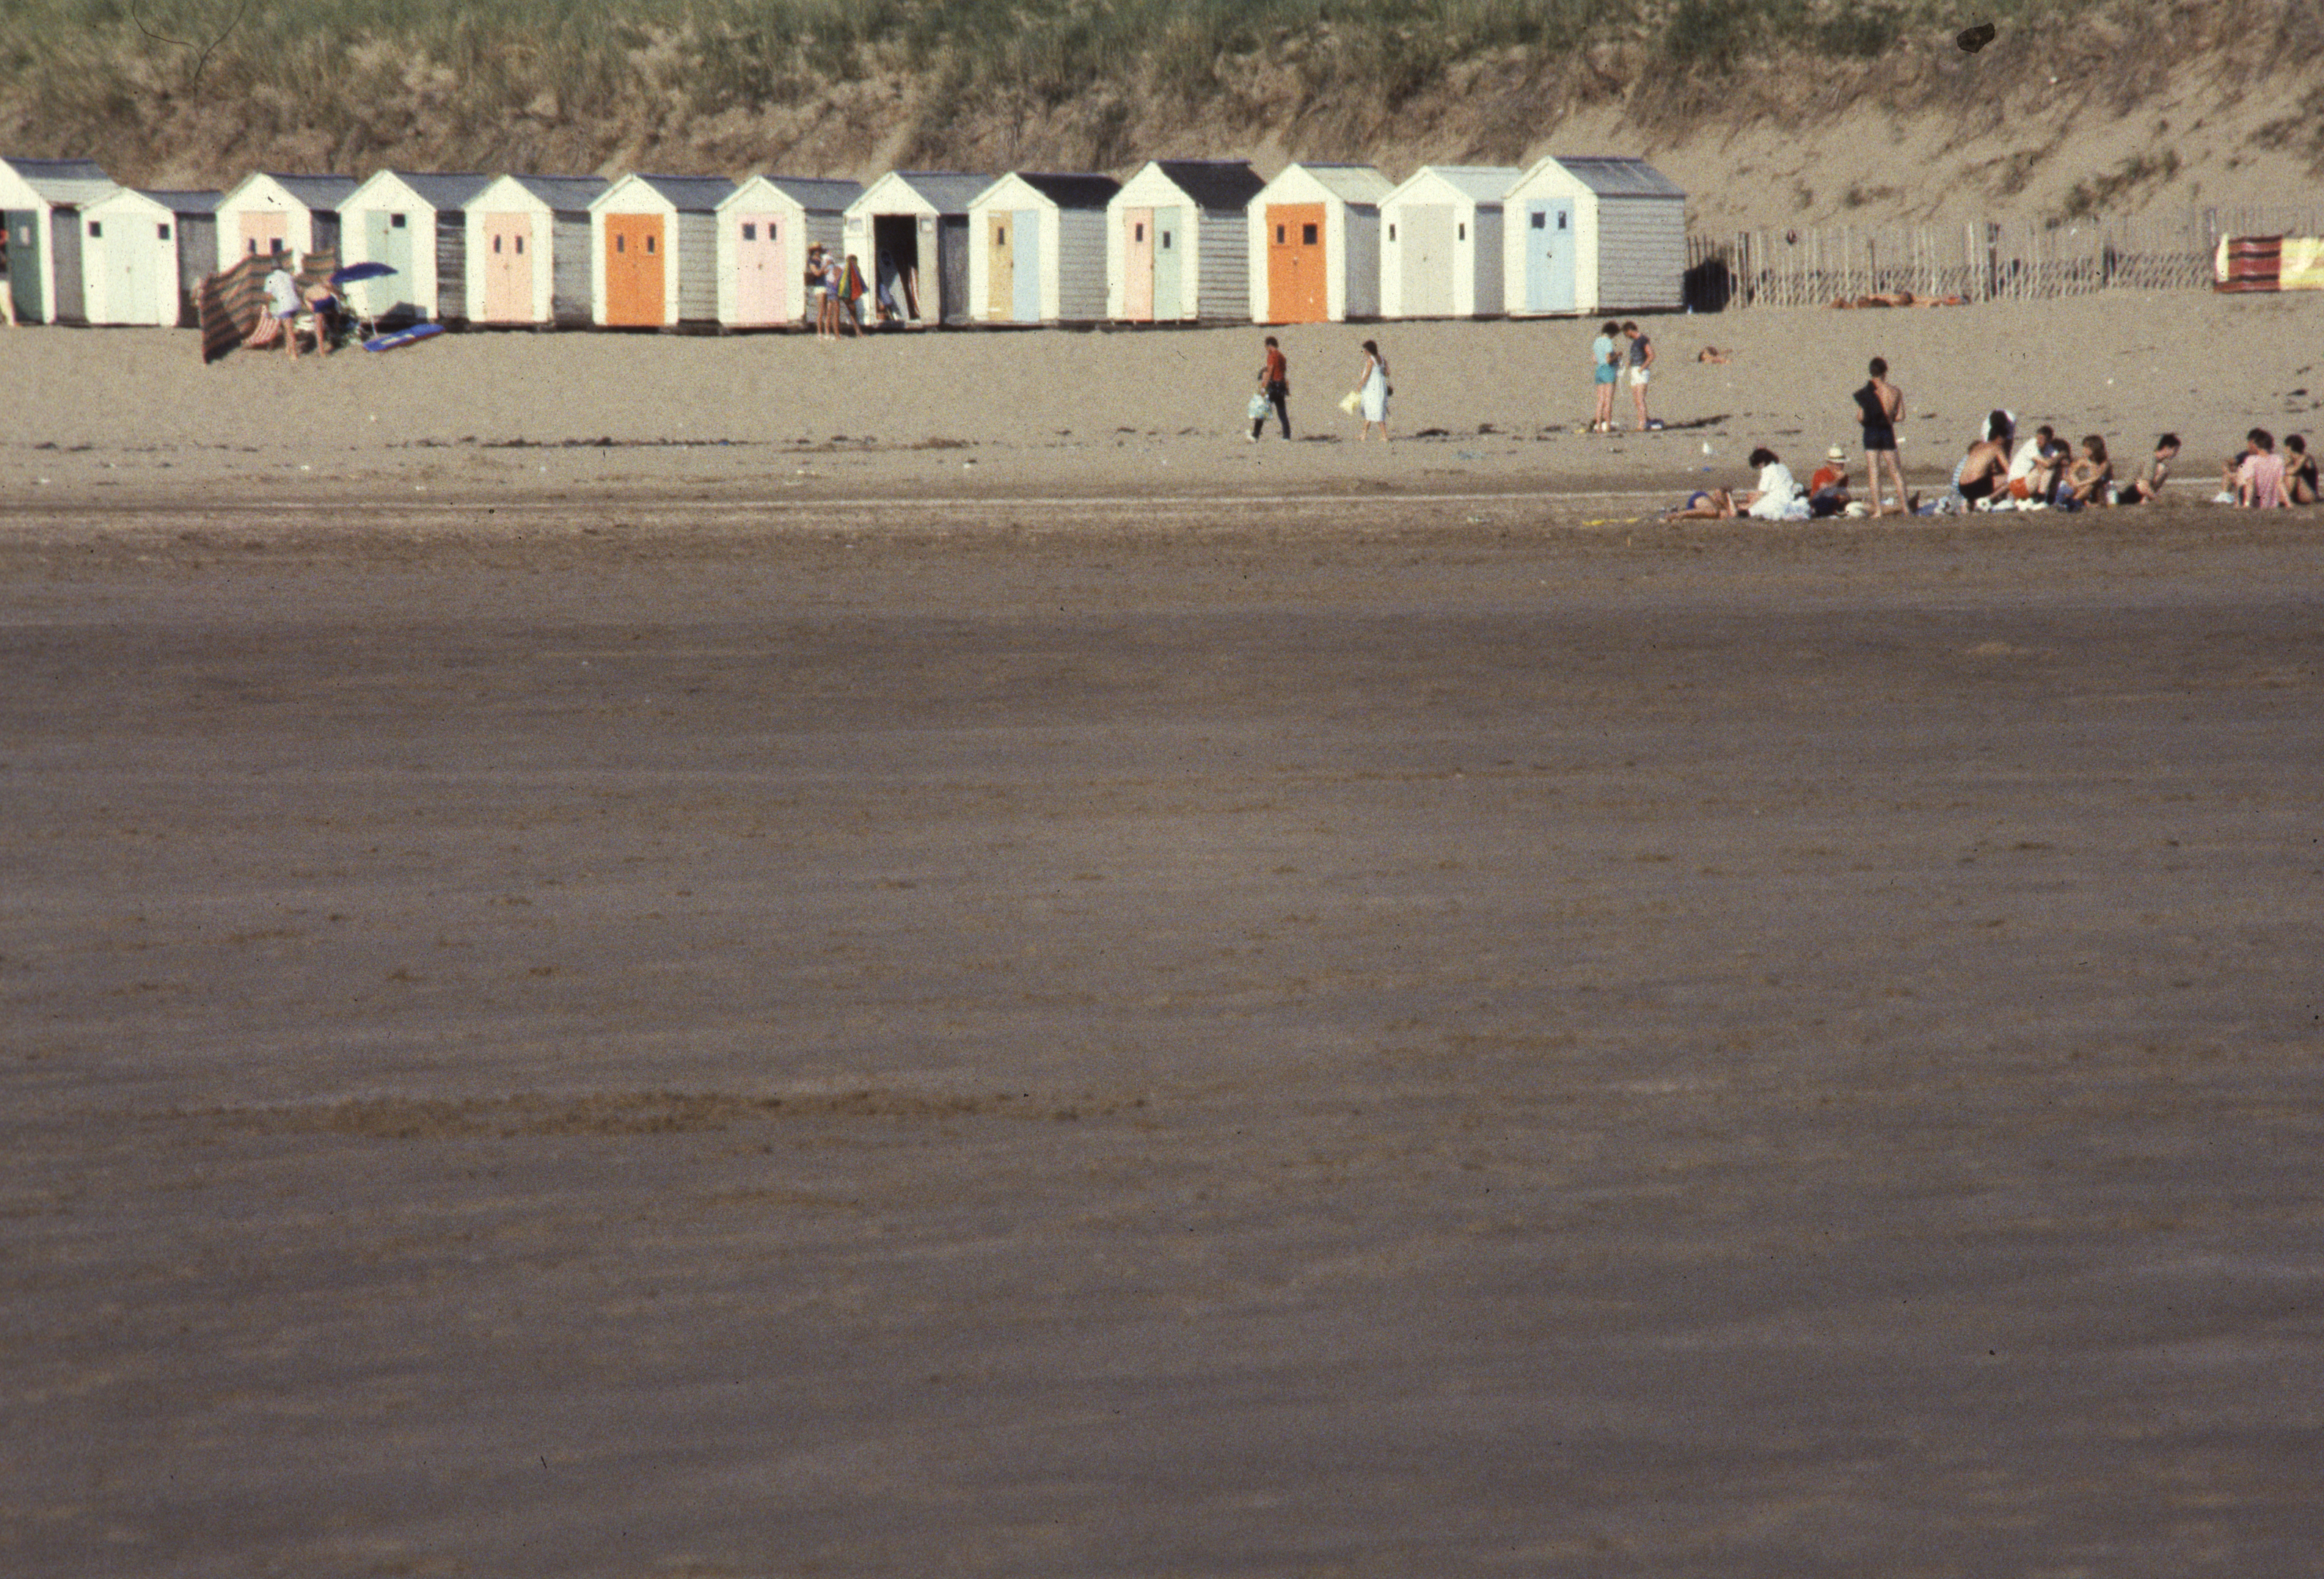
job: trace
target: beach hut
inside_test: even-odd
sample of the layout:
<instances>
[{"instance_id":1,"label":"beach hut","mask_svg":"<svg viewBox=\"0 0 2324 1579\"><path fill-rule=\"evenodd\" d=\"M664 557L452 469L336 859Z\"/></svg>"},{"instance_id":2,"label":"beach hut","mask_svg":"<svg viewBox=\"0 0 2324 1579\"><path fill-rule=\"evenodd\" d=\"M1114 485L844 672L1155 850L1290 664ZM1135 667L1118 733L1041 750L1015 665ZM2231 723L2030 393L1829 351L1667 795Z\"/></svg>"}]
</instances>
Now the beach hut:
<instances>
[{"instance_id":1,"label":"beach hut","mask_svg":"<svg viewBox=\"0 0 2324 1579\"><path fill-rule=\"evenodd\" d=\"M630 174L614 182L591 202L592 256L595 260L593 321L602 327L674 327L683 322L714 322L717 315L716 209L735 186L724 178Z\"/></svg>"},{"instance_id":2,"label":"beach hut","mask_svg":"<svg viewBox=\"0 0 2324 1579\"><path fill-rule=\"evenodd\" d=\"M178 326L196 322L195 293L203 276L217 270L215 209L221 194L216 191L118 189L80 211L86 321L93 325Z\"/></svg>"},{"instance_id":3,"label":"beach hut","mask_svg":"<svg viewBox=\"0 0 2324 1579\"><path fill-rule=\"evenodd\" d=\"M225 267L242 257L286 251L302 257L310 251L337 248L340 241L340 208L358 185L352 178L327 175L258 172L228 189L217 209L219 263Z\"/></svg>"},{"instance_id":4,"label":"beach hut","mask_svg":"<svg viewBox=\"0 0 2324 1579\"><path fill-rule=\"evenodd\" d=\"M992 182L970 203L969 316L975 321L1028 323L1099 320L1106 312L1106 213L1121 184L1108 176L1088 173L1011 172Z\"/></svg>"},{"instance_id":5,"label":"beach hut","mask_svg":"<svg viewBox=\"0 0 2324 1579\"><path fill-rule=\"evenodd\" d=\"M1421 169L1381 199L1380 311L1384 318L1470 318L1498 315L1503 311L1503 196L1523 173L1515 167L1430 166Z\"/></svg>"},{"instance_id":6,"label":"beach hut","mask_svg":"<svg viewBox=\"0 0 2324 1579\"><path fill-rule=\"evenodd\" d=\"M1136 172L1108 204L1107 239L1108 317L1124 322L1167 322L1248 317L1250 308L1249 205L1266 184L1248 162L1240 161L1153 161Z\"/></svg>"},{"instance_id":7,"label":"beach hut","mask_svg":"<svg viewBox=\"0 0 2324 1579\"><path fill-rule=\"evenodd\" d=\"M465 318L472 324L545 326L590 324L595 312L591 203L608 189L602 178L505 174L489 182L466 207Z\"/></svg>"},{"instance_id":8,"label":"beach hut","mask_svg":"<svg viewBox=\"0 0 2324 1579\"><path fill-rule=\"evenodd\" d=\"M1609 156L1549 156L1535 163L1504 196L1506 309L1513 315L1581 314L1680 308L1686 264L1684 193L1643 159Z\"/></svg>"},{"instance_id":9,"label":"beach hut","mask_svg":"<svg viewBox=\"0 0 2324 1579\"><path fill-rule=\"evenodd\" d=\"M860 259L876 291L885 291L891 272L898 306L909 321L923 324L967 322L970 305L970 204L994 182L991 176L956 172L890 171L872 183L846 210L844 245L847 253Z\"/></svg>"},{"instance_id":10,"label":"beach hut","mask_svg":"<svg viewBox=\"0 0 2324 1579\"><path fill-rule=\"evenodd\" d=\"M842 246L846 206L862 194L862 185L853 180L754 175L746 178L717 208L717 319L731 328L801 323L808 311L804 264L808 248L817 243L831 250Z\"/></svg>"},{"instance_id":11,"label":"beach hut","mask_svg":"<svg viewBox=\"0 0 2324 1579\"><path fill-rule=\"evenodd\" d=\"M1293 163L1266 185L1248 204L1248 254L1250 260L1250 309L1253 321L1282 324L1376 318L1379 310L1379 203L1392 186L1376 168L1356 164Z\"/></svg>"},{"instance_id":12,"label":"beach hut","mask_svg":"<svg viewBox=\"0 0 2324 1579\"><path fill-rule=\"evenodd\" d=\"M83 322L86 294L82 267L82 209L119 189L94 161L0 158L0 220L6 227L10 289L19 323Z\"/></svg>"},{"instance_id":13,"label":"beach hut","mask_svg":"<svg viewBox=\"0 0 2324 1579\"><path fill-rule=\"evenodd\" d=\"M341 206L341 263L380 263L395 269L395 275L352 286L357 306L375 318L397 321L466 318L466 267L468 250L466 209L489 182L478 173L429 173L381 170L357 187Z\"/></svg>"}]
</instances>

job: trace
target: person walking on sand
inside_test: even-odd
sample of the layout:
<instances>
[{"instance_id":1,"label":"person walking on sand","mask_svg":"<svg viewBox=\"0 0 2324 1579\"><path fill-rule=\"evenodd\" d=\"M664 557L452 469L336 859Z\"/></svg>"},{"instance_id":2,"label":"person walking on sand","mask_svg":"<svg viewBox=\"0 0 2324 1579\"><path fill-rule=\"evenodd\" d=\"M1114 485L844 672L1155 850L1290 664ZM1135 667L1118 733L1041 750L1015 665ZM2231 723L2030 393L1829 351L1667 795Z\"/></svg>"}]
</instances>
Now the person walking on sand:
<instances>
[{"instance_id":1,"label":"person walking on sand","mask_svg":"<svg viewBox=\"0 0 2324 1579\"><path fill-rule=\"evenodd\" d=\"M1637 431L1644 433L1652 427L1647 412L1646 393L1655 356L1652 343L1634 321L1625 321L1620 326L1628 343L1625 360L1637 419Z\"/></svg>"},{"instance_id":2,"label":"person walking on sand","mask_svg":"<svg viewBox=\"0 0 2324 1579\"><path fill-rule=\"evenodd\" d=\"M288 254L277 254L275 267L264 276L262 286L270 313L279 326L281 336L289 357L295 361L300 355L296 321L302 306L300 292L288 264Z\"/></svg>"},{"instance_id":3,"label":"person walking on sand","mask_svg":"<svg viewBox=\"0 0 2324 1579\"><path fill-rule=\"evenodd\" d=\"M1859 410L1862 444L1866 453L1871 515L1877 517L1886 512L1880 475L1884 461L1895 488L1895 496L1901 512L1907 510L1907 497L1901 474L1895 425L1904 415L1904 392L1887 379L1888 365L1883 357L1874 356L1869 363L1869 380L1853 397Z\"/></svg>"},{"instance_id":4,"label":"person walking on sand","mask_svg":"<svg viewBox=\"0 0 2324 1579\"><path fill-rule=\"evenodd\" d=\"M1367 340L1361 343L1366 358L1358 386L1363 425L1359 436L1359 443L1368 438L1373 426L1379 425L1380 440L1385 444L1388 440L1388 399L1392 392L1388 381L1388 365L1374 341Z\"/></svg>"},{"instance_id":5,"label":"person walking on sand","mask_svg":"<svg viewBox=\"0 0 2324 1579\"><path fill-rule=\"evenodd\" d=\"M1593 386L1594 406L1590 433L1605 433L1612 431L1612 406L1616 383L1618 378L1622 351L1616 339L1620 331L1619 323L1608 319L1592 343Z\"/></svg>"},{"instance_id":6,"label":"person walking on sand","mask_svg":"<svg viewBox=\"0 0 2324 1579\"><path fill-rule=\"evenodd\" d=\"M1280 348L1277 337L1271 335L1265 337L1265 359L1257 377L1261 397L1272 406L1280 424L1282 437L1286 442L1291 439L1287 413L1288 382L1287 360ZM1256 443L1262 432L1266 418L1263 411L1251 423L1250 440Z\"/></svg>"}]
</instances>

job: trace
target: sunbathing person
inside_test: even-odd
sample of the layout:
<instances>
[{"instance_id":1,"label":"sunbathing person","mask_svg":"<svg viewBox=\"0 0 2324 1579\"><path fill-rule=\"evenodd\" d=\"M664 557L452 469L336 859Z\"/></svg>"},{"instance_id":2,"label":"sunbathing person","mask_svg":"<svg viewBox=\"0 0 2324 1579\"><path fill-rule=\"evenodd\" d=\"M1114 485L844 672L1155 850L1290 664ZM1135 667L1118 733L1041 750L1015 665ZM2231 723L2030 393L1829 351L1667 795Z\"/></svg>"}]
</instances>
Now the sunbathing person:
<instances>
[{"instance_id":1,"label":"sunbathing person","mask_svg":"<svg viewBox=\"0 0 2324 1579\"><path fill-rule=\"evenodd\" d=\"M1744 516L1768 521L1804 520L1810 516L1808 503L1793 475L1773 450L1762 447L1752 451L1748 463L1759 470L1757 488L1737 495L1720 488L1696 494L1686 506L1667 513L1665 520L1733 519Z\"/></svg>"},{"instance_id":2,"label":"sunbathing person","mask_svg":"<svg viewBox=\"0 0 2324 1579\"><path fill-rule=\"evenodd\" d=\"M1706 345L1697 355L1698 363L1723 365L1729 363L1732 358L1732 351L1724 351L1714 346Z\"/></svg>"},{"instance_id":3,"label":"sunbathing person","mask_svg":"<svg viewBox=\"0 0 2324 1579\"><path fill-rule=\"evenodd\" d=\"M2282 486L2289 504L2302 505L2318 503L2320 493L2319 482L2319 462L2309 451L2303 436L2291 435L2283 440L2285 473Z\"/></svg>"},{"instance_id":4,"label":"sunbathing person","mask_svg":"<svg viewBox=\"0 0 2324 1579\"><path fill-rule=\"evenodd\" d=\"M2170 464L2181 451L2181 441L2176 434L2165 433L2159 437L2152 455L2135 480L2116 490L2115 503L2124 504L2134 504L2152 502L2158 498L2168 478Z\"/></svg>"},{"instance_id":5,"label":"sunbathing person","mask_svg":"<svg viewBox=\"0 0 2324 1579\"><path fill-rule=\"evenodd\" d=\"M2112 503L2112 474L2109 456L2102 436L2088 435L2082 441L2082 454L2071 462L2065 476L2060 505L2069 511Z\"/></svg>"}]
</instances>

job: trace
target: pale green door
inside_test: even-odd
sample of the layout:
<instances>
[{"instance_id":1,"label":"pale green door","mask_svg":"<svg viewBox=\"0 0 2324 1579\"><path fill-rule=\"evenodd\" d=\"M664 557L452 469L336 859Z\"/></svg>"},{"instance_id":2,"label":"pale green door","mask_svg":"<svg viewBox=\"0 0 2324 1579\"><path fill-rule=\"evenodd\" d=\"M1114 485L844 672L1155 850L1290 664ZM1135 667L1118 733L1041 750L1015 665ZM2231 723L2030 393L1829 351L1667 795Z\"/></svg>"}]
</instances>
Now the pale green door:
<instances>
[{"instance_id":1,"label":"pale green door","mask_svg":"<svg viewBox=\"0 0 2324 1579\"><path fill-rule=\"evenodd\" d=\"M1184 299L1184 258L1187 244L1182 208L1156 208L1153 217L1153 318L1158 321L1168 321L1192 316Z\"/></svg>"},{"instance_id":2,"label":"pale green door","mask_svg":"<svg viewBox=\"0 0 2324 1579\"><path fill-rule=\"evenodd\" d=\"M152 325L162 323L160 278L165 242L148 225L158 224L163 233L171 227L168 221L153 222L142 217L117 217L110 221L86 221L92 230L101 223L106 226L102 235L91 235L90 261L104 269L104 302L107 321L116 324Z\"/></svg>"},{"instance_id":3,"label":"pale green door","mask_svg":"<svg viewBox=\"0 0 2324 1579\"><path fill-rule=\"evenodd\" d=\"M399 305L416 301L416 282L412 277L412 230L409 214L371 210L364 213L366 258L395 269L394 276L360 282L355 287L358 306L369 316L385 315Z\"/></svg>"}]
</instances>

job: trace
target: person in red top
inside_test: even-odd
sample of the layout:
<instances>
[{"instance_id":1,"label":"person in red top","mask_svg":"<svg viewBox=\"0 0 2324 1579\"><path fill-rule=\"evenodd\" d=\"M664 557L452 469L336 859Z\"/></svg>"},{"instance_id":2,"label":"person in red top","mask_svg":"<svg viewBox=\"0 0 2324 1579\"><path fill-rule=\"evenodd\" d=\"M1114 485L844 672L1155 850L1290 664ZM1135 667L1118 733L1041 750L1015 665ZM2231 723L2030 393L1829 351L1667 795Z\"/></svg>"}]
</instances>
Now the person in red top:
<instances>
[{"instance_id":1,"label":"person in red top","mask_svg":"<svg viewBox=\"0 0 2324 1579\"><path fill-rule=\"evenodd\" d=\"M1847 451L1836 444L1828 449L1824 465L1811 475L1809 496L1812 513L1819 518L1843 513L1850 501L1846 469Z\"/></svg>"},{"instance_id":2,"label":"person in red top","mask_svg":"<svg viewBox=\"0 0 2324 1579\"><path fill-rule=\"evenodd\" d=\"M1273 407L1280 423L1283 439L1291 439L1287 413L1288 380L1287 362L1275 336L1265 337L1266 358L1259 377L1261 394ZM1256 443L1264 427L1265 416L1263 412L1252 420L1250 440Z\"/></svg>"}]
</instances>

